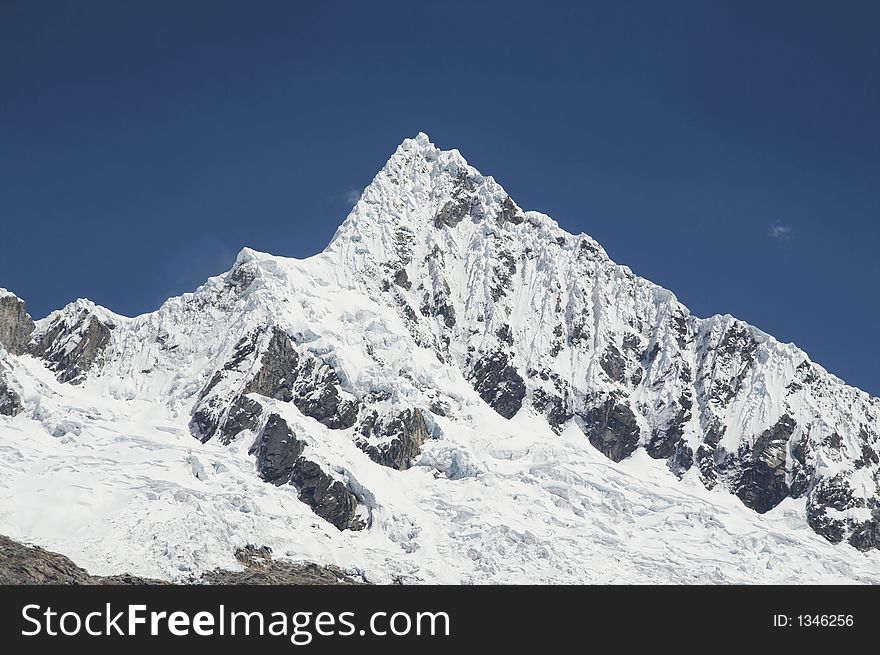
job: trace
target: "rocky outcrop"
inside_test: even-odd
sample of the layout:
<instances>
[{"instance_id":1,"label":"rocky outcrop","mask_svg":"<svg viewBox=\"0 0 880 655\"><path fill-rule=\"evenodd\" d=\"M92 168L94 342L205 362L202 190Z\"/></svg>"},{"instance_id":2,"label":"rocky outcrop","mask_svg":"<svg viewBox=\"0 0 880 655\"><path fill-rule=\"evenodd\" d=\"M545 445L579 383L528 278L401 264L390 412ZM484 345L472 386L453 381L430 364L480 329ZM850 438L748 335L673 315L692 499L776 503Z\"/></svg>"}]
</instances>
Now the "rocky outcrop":
<instances>
[{"instance_id":1,"label":"rocky outcrop","mask_svg":"<svg viewBox=\"0 0 880 655\"><path fill-rule=\"evenodd\" d=\"M271 414L252 449L256 453L257 469L261 477L266 481L278 485L289 483L295 465L304 450L305 444L297 438L284 419L276 414Z\"/></svg>"},{"instance_id":2,"label":"rocky outcrop","mask_svg":"<svg viewBox=\"0 0 880 655\"><path fill-rule=\"evenodd\" d=\"M355 442L375 463L399 470L407 470L421 451L421 447L429 437L424 417L419 409L407 409L392 417L382 417L374 410L363 419L358 427L359 438Z\"/></svg>"},{"instance_id":3,"label":"rocky outcrop","mask_svg":"<svg viewBox=\"0 0 880 655\"><path fill-rule=\"evenodd\" d=\"M94 576L75 564L68 557L34 546L29 546L0 535L0 585L167 585L169 582L124 574L109 576ZM323 566L308 562L286 562L273 559L270 548L264 546L259 548L249 545L236 550L235 557L244 567L243 571L216 569L189 580L185 584L234 585L345 585L362 584L337 567Z\"/></svg>"},{"instance_id":4,"label":"rocky outcrop","mask_svg":"<svg viewBox=\"0 0 880 655\"><path fill-rule=\"evenodd\" d=\"M511 196L506 196L501 204L501 210L497 216L497 220L502 223L508 222L514 224L521 224L524 220L522 213L516 206L510 197Z\"/></svg>"},{"instance_id":5,"label":"rocky outcrop","mask_svg":"<svg viewBox=\"0 0 880 655\"><path fill-rule=\"evenodd\" d=\"M354 425L357 419L358 411L357 402L343 397L339 385L339 380L334 370L326 363L311 356L304 359L296 373L292 402L303 414L315 419L330 429L345 429Z\"/></svg>"},{"instance_id":6,"label":"rocky outcrop","mask_svg":"<svg viewBox=\"0 0 880 655\"><path fill-rule=\"evenodd\" d=\"M20 413L23 409L21 398L9 384L0 365L0 415L5 416L14 416Z\"/></svg>"},{"instance_id":7,"label":"rocky outcrop","mask_svg":"<svg viewBox=\"0 0 880 655\"><path fill-rule=\"evenodd\" d=\"M865 551L873 549L880 549L880 508L872 510L871 519L860 524L856 525L848 541L852 546L860 550Z\"/></svg>"},{"instance_id":8,"label":"rocky outcrop","mask_svg":"<svg viewBox=\"0 0 880 655\"><path fill-rule=\"evenodd\" d=\"M453 228L467 217L479 219L480 203L472 196L476 188L473 179L462 169L457 175L454 182L452 199L446 202L435 216L434 223L434 228L449 227Z\"/></svg>"},{"instance_id":9,"label":"rocky outcrop","mask_svg":"<svg viewBox=\"0 0 880 655\"><path fill-rule=\"evenodd\" d=\"M807 499L806 510L807 522L814 531L833 543L840 543L844 538L847 531L847 526L845 521L832 515L849 509L854 504L851 490L843 478L839 475L820 479L814 486Z\"/></svg>"},{"instance_id":10,"label":"rocky outcrop","mask_svg":"<svg viewBox=\"0 0 880 655\"><path fill-rule=\"evenodd\" d=\"M293 386L297 376L300 357L293 343L286 333L277 327L273 327L268 345L261 358L261 367L255 376L245 385L243 393L255 393L286 402L290 402L294 397Z\"/></svg>"},{"instance_id":11,"label":"rocky outcrop","mask_svg":"<svg viewBox=\"0 0 880 655\"><path fill-rule=\"evenodd\" d=\"M235 550L235 557L244 567L244 571L233 571L218 569L205 573L197 583L203 584L220 585L354 585L363 583L354 579L336 566L322 566L307 562L286 562L273 559L272 549L267 546L258 547L249 544Z\"/></svg>"},{"instance_id":12,"label":"rocky outcrop","mask_svg":"<svg viewBox=\"0 0 880 655\"><path fill-rule=\"evenodd\" d=\"M591 444L612 460L618 462L630 456L638 448L640 437L640 430L633 412L628 405L612 397L590 411L578 415L578 422Z\"/></svg>"},{"instance_id":13,"label":"rocky outcrop","mask_svg":"<svg viewBox=\"0 0 880 655\"><path fill-rule=\"evenodd\" d=\"M49 368L55 372L58 381L78 384L82 382L87 372L100 365L103 361L104 352L111 340L113 325L104 322L87 309L84 308L73 314L62 314L57 317L37 336L29 348L30 354L45 360Z\"/></svg>"},{"instance_id":14,"label":"rocky outcrop","mask_svg":"<svg viewBox=\"0 0 880 655\"><path fill-rule=\"evenodd\" d=\"M299 457L294 465L290 482L297 487L299 499L311 507L315 514L327 521L340 530L362 530L365 526L357 513L358 502L355 495L340 481L327 474L319 465L303 457Z\"/></svg>"},{"instance_id":15,"label":"rocky outcrop","mask_svg":"<svg viewBox=\"0 0 880 655\"><path fill-rule=\"evenodd\" d=\"M332 367L309 353L299 353L287 333L274 326L269 332L255 331L240 339L231 357L213 376L202 392L193 412L190 424L191 433L204 442L217 436L226 444L245 429L256 430L262 414L262 406L246 394L257 394L284 402L291 402L305 415L314 418L332 430L351 427L356 422L358 409L356 401L344 398L339 386L339 380ZM250 374L257 357L261 365L255 374Z\"/></svg>"},{"instance_id":16,"label":"rocky outcrop","mask_svg":"<svg viewBox=\"0 0 880 655\"><path fill-rule=\"evenodd\" d=\"M510 358L506 353L499 351L484 356L475 363L471 369L469 379L473 387L484 401L490 405L496 412L505 418L510 419L521 409L526 390L524 381L516 369L510 362Z\"/></svg>"},{"instance_id":17,"label":"rocky outcrop","mask_svg":"<svg viewBox=\"0 0 880 655\"><path fill-rule=\"evenodd\" d=\"M25 545L0 534L0 585L91 585L166 584L161 581L141 578L125 574L107 577L93 576L64 556L39 547Z\"/></svg>"},{"instance_id":18,"label":"rocky outcrop","mask_svg":"<svg viewBox=\"0 0 880 655\"><path fill-rule=\"evenodd\" d=\"M797 426L793 418L786 414L782 416L774 426L761 434L751 446L743 444L733 466L732 489L745 505L760 513L767 512L788 496L789 490L786 480L786 467L788 443Z\"/></svg>"},{"instance_id":19,"label":"rocky outcrop","mask_svg":"<svg viewBox=\"0 0 880 655\"><path fill-rule=\"evenodd\" d=\"M25 303L14 295L0 289L0 346L12 354L21 354L25 352L35 327L34 322L25 310Z\"/></svg>"},{"instance_id":20,"label":"rocky outcrop","mask_svg":"<svg viewBox=\"0 0 880 655\"><path fill-rule=\"evenodd\" d=\"M255 376L244 385L243 393L255 393L286 402L291 402L305 415L314 418L331 429L343 429L353 426L357 418L357 405L352 401L343 398L339 388L339 380L331 366L309 354L300 355L291 340L285 332L276 327L272 329L271 339L261 358L261 367Z\"/></svg>"},{"instance_id":21,"label":"rocky outcrop","mask_svg":"<svg viewBox=\"0 0 880 655\"><path fill-rule=\"evenodd\" d=\"M299 499L311 507L314 513L339 529L361 530L365 527L358 514L358 499L343 482L328 474L317 464L303 456L306 444L298 439L286 421L277 414L271 414L250 451L256 455L258 472L263 479L276 485L292 484L296 487Z\"/></svg>"}]
</instances>

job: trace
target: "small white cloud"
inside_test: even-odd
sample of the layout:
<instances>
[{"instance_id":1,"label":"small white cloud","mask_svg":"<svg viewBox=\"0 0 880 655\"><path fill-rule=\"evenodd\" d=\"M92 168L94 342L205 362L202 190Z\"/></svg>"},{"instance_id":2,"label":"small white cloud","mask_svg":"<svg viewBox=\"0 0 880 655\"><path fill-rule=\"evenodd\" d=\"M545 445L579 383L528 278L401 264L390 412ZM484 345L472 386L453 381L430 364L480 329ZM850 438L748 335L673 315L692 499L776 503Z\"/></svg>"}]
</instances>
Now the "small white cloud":
<instances>
[{"instance_id":1,"label":"small white cloud","mask_svg":"<svg viewBox=\"0 0 880 655\"><path fill-rule=\"evenodd\" d=\"M354 205L360 198L361 192L353 188L346 191L344 195L345 201L350 205Z\"/></svg>"},{"instance_id":2,"label":"small white cloud","mask_svg":"<svg viewBox=\"0 0 880 655\"><path fill-rule=\"evenodd\" d=\"M783 225L777 224L772 224L768 232L769 236L775 239L780 239L785 240L791 238L792 232L791 227Z\"/></svg>"}]
</instances>

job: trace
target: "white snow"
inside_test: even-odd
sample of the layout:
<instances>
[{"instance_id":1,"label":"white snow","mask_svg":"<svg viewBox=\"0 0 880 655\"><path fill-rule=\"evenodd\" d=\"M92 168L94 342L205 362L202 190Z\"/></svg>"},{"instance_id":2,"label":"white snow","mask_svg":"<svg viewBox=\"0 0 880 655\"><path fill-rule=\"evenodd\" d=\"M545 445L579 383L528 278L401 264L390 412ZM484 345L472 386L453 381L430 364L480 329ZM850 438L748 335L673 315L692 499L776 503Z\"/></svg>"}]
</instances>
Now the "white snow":
<instances>
[{"instance_id":1,"label":"white snow","mask_svg":"<svg viewBox=\"0 0 880 655\"><path fill-rule=\"evenodd\" d=\"M369 490L373 528L363 532L340 532L311 513L289 488L265 484L255 475L253 459L246 453L253 435L246 433L227 447L192 439L181 417L155 403L100 396L56 382L35 360L24 360L15 373L41 389L41 423L23 415L3 422L0 461L0 528L9 536L62 552L96 574L130 573L178 580L215 567L235 568L234 549L247 543L270 545L279 557L336 564L376 582L514 583L518 582L671 583L876 582L880 575L878 557L830 544L809 529L798 501L787 501L765 515L756 515L726 491L706 491L698 481L680 482L661 463L640 453L616 465L593 449L574 426L554 435L540 418L525 413L508 422L481 405L470 405L467 423L436 417L444 436L427 444L419 464L405 473L375 465L354 446L347 431L330 431L282 402L273 405L309 443L313 458L344 474L351 488ZM62 428L62 417L75 417L76 429Z\"/></svg>"}]
</instances>

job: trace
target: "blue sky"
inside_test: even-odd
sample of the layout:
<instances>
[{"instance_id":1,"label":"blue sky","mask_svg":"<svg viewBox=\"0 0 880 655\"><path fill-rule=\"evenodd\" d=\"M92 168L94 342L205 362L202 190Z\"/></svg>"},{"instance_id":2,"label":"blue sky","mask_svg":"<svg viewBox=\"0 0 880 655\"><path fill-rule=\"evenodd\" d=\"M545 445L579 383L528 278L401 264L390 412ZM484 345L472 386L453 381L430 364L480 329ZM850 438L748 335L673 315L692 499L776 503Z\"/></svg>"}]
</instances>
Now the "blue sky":
<instances>
[{"instance_id":1,"label":"blue sky","mask_svg":"<svg viewBox=\"0 0 880 655\"><path fill-rule=\"evenodd\" d=\"M545 211L571 232L589 232L622 264L672 290L697 314L731 313L787 341L794 341L829 370L873 393L880 393L878 338L880 261L880 4L871 2L442 2L57 2L0 3L0 284L23 296L36 317L83 295L126 315L141 313L227 269L242 245L297 258L320 251L348 212L352 193L366 185L402 139L424 130L442 148L457 148L480 170L495 177L524 208Z\"/></svg>"}]
</instances>

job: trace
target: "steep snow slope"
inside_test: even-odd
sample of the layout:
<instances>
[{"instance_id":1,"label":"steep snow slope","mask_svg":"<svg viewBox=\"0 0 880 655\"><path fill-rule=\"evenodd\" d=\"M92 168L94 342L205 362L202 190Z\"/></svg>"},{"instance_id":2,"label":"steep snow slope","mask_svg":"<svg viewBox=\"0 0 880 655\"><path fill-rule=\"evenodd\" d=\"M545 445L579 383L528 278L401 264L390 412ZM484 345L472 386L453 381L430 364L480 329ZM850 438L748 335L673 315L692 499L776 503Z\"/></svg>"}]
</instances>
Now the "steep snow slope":
<instances>
[{"instance_id":1,"label":"steep snow slope","mask_svg":"<svg viewBox=\"0 0 880 655\"><path fill-rule=\"evenodd\" d=\"M521 210L495 181L471 168L457 151L440 151L423 134L402 144L369 186L324 253L300 261L243 250L229 272L145 315L129 320L82 300L33 324L10 293L0 298L0 338L0 385L0 501L0 531L61 551L95 572L174 577L218 566L234 566L233 549L245 543L267 544L283 555L360 569L371 580L471 582L588 581L880 581L878 497L878 401L830 376L798 350L728 316L697 320L668 292L614 264L592 238L567 234L546 215Z\"/></svg>"}]
</instances>

